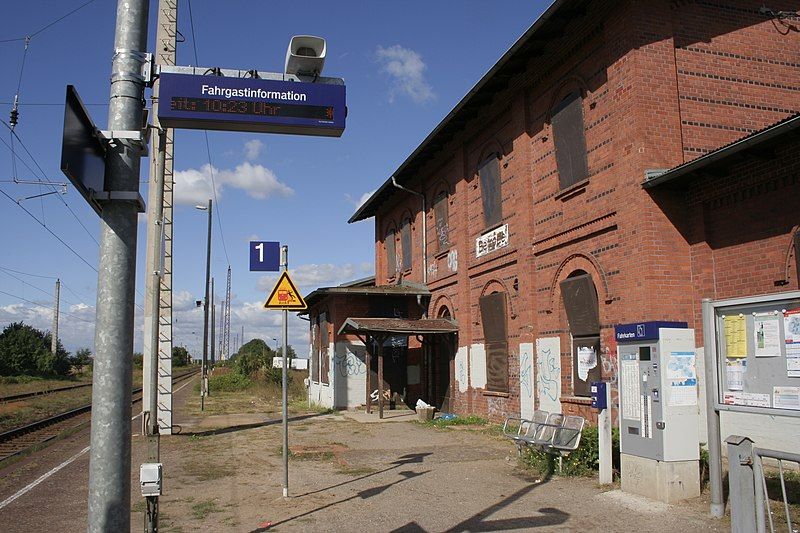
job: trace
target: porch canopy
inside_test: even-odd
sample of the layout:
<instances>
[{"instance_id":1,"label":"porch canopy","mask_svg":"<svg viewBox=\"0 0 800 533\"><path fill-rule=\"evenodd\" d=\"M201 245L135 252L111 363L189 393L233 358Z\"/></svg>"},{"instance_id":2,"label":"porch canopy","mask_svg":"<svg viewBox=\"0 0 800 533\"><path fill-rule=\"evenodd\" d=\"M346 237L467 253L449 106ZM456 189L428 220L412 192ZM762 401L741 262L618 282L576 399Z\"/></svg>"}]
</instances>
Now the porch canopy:
<instances>
[{"instance_id":1,"label":"porch canopy","mask_svg":"<svg viewBox=\"0 0 800 533\"><path fill-rule=\"evenodd\" d=\"M379 417L383 419L383 344L388 337L399 335L437 335L458 333L458 326L449 319L408 319L386 318L347 318L339 330L339 334L353 334L361 338L366 348L366 364L367 368L366 381L366 400L367 412L371 412L371 358L370 347L364 336L371 336L377 341L378 371L378 397Z\"/></svg>"}]
</instances>

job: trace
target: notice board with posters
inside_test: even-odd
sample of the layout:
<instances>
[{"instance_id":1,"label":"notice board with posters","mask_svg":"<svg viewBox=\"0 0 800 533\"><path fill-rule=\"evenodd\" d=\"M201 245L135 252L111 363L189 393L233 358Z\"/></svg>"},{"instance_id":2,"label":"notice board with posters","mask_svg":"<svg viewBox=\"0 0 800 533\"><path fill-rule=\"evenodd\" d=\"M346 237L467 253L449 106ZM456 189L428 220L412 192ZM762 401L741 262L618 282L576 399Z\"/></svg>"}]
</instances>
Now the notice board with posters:
<instances>
[{"instance_id":1,"label":"notice board with posters","mask_svg":"<svg viewBox=\"0 0 800 533\"><path fill-rule=\"evenodd\" d=\"M800 292L788 292L771 295L713 302L715 342L714 366L717 395L715 399L716 408L723 410L763 413L774 415L800 417Z\"/></svg>"}]
</instances>

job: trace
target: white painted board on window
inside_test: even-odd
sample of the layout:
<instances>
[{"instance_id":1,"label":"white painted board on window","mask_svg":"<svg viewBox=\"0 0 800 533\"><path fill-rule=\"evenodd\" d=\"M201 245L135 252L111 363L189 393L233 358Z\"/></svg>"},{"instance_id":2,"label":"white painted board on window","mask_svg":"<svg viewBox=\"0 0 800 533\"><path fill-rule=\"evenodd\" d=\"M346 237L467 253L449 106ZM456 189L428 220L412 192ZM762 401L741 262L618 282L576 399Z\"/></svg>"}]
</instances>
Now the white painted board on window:
<instances>
[{"instance_id":1,"label":"white painted board on window","mask_svg":"<svg viewBox=\"0 0 800 533\"><path fill-rule=\"evenodd\" d=\"M469 353L469 369L470 383L473 388L478 388L485 389L487 381L486 362L486 357L485 346L482 344L472 344Z\"/></svg>"},{"instance_id":2,"label":"white painted board on window","mask_svg":"<svg viewBox=\"0 0 800 533\"><path fill-rule=\"evenodd\" d=\"M519 386L520 388L520 418L531 419L533 415L534 405L533 374L533 343L521 343L519 348L520 370Z\"/></svg>"},{"instance_id":3,"label":"white painted board on window","mask_svg":"<svg viewBox=\"0 0 800 533\"><path fill-rule=\"evenodd\" d=\"M561 374L560 337L548 337L536 339L536 383L540 409L550 412L561 413L560 397L561 393Z\"/></svg>"},{"instance_id":4,"label":"white painted board on window","mask_svg":"<svg viewBox=\"0 0 800 533\"><path fill-rule=\"evenodd\" d=\"M468 390L468 362L467 364L468 356L468 346L460 346L456 352L455 361L455 375L459 392L463 393Z\"/></svg>"}]
</instances>

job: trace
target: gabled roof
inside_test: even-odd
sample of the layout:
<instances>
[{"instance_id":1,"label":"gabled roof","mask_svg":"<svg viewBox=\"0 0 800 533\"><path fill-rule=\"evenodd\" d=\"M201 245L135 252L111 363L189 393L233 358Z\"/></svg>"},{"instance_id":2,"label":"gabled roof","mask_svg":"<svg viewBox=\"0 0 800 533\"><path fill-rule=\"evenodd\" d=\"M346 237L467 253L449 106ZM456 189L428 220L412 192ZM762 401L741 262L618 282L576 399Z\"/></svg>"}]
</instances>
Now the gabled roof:
<instances>
[{"instance_id":1,"label":"gabled roof","mask_svg":"<svg viewBox=\"0 0 800 533\"><path fill-rule=\"evenodd\" d=\"M490 103L496 94L507 88L510 80L524 71L530 58L543 53L547 41L558 35L571 20L584 12L591 0L555 0L533 24L511 47L460 101L408 157L392 175L401 184L407 183L415 176L415 172L434 154L443 148L450 139L472 118L476 115L476 111ZM372 217L387 200L399 189L394 188L391 175L351 217L347 222L351 223Z\"/></svg>"},{"instance_id":2,"label":"gabled roof","mask_svg":"<svg viewBox=\"0 0 800 533\"><path fill-rule=\"evenodd\" d=\"M663 188L681 188L686 186L691 180L699 178L702 174L719 174L725 172L729 166L742 160L752 153L762 151L778 141L785 135L794 130L800 129L800 114L795 114L731 143L649 179L642 184L644 189Z\"/></svg>"}]
</instances>

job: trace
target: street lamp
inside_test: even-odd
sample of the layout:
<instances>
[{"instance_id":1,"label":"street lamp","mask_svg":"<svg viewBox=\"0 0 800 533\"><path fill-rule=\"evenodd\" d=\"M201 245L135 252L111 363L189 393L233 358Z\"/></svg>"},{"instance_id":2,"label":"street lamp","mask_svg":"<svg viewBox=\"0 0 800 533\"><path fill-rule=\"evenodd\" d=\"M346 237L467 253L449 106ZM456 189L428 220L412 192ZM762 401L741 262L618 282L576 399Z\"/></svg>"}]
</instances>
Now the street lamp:
<instances>
[{"instance_id":1,"label":"street lamp","mask_svg":"<svg viewBox=\"0 0 800 533\"><path fill-rule=\"evenodd\" d=\"M203 302L204 312L203 352L202 356L201 373L201 411L204 411L204 402L205 396L209 394L207 369L208 363L208 339L209 317L209 295L210 273L211 251L212 215L212 200L209 198L207 206L196 205L196 209L207 211L208 215L207 242L206 266L205 279L205 293Z\"/></svg>"}]
</instances>

